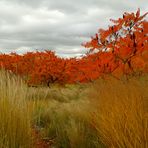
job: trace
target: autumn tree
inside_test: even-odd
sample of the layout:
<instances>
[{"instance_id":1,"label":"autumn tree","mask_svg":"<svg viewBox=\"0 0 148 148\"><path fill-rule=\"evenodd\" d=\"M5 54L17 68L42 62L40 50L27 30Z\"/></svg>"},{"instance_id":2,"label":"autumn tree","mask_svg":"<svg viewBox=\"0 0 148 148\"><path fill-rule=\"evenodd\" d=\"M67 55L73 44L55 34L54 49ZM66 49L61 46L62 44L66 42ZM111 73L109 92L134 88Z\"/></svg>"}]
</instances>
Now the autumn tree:
<instances>
[{"instance_id":1,"label":"autumn tree","mask_svg":"<svg viewBox=\"0 0 148 148\"><path fill-rule=\"evenodd\" d=\"M131 13L124 13L122 18L120 18L117 20L110 20L112 21L114 25L107 27L109 28L105 30L103 29L99 29L98 33L93 37L92 36L91 41L87 42L82 45L90 49L90 53L91 53L95 50L99 51L98 52L98 56L102 73L110 73L113 75L118 76L124 74L134 74L134 73L147 71L148 63L148 58L146 58L148 53L148 23L144 18L148 13L144 13L146 14L140 16L140 9L135 13L137 14Z\"/></svg>"},{"instance_id":2,"label":"autumn tree","mask_svg":"<svg viewBox=\"0 0 148 148\"><path fill-rule=\"evenodd\" d=\"M50 50L46 50L41 52L28 52L22 55L19 55L15 53L7 54L0 54L0 67L12 72L23 77L29 85L38 85L43 84L48 86L52 83L58 83L62 84L71 83L79 83L90 82L108 74L113 76L119 79L123 75L127 76L132 75L148 72L148 22L144 19L148 13L140 16L140 9L135 13L124 13L122 18L120 18L117 20L111 20L113 23L113 25L108 27L108 29L99 29L98 33L88 42L82 45L90 49L88 53L84 56L80 58L72 58L66 59L56 56L55 53Z\"/></svg>"}]
</instances>

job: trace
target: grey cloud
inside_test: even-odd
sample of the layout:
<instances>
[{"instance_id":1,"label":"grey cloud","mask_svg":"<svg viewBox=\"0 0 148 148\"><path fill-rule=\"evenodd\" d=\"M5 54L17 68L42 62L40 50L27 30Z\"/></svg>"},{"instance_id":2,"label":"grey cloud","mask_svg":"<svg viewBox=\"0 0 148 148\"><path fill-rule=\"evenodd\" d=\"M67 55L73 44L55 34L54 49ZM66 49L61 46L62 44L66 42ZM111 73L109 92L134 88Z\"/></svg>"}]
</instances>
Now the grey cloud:
<instances>
[{"instance_id":1,"label":"grey cloud","mask_svg":"<svg viewBox=\"0 0 148 148\"><path fill-rule=\"evenodd\" d=\"M123 12L128 11L136 11L138 7L141 8L142 12L146 12L148 7L146 4L146 0L141 1L141 0L130 1L118 0L80 0L31 0L0 0L0 7L1 5L0 14L0 52L8 52L15 51L21 53L29 51L33 51L36 49L40 50L47 49L54 49L58 55L65 56L74 56L83 54L87 51L82 47L80 43L88 41L91 35L95 34L99 28L103 28L107 26L110 22L109 21L110 18L116 18L122 16Z\"/></svg>"}]
</instances>

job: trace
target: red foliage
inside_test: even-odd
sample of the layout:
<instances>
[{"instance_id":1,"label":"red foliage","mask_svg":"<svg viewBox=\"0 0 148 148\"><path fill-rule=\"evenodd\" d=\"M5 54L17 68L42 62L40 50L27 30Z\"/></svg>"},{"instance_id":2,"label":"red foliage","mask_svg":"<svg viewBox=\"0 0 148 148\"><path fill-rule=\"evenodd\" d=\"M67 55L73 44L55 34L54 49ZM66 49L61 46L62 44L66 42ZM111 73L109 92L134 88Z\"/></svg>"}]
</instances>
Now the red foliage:
<instances>
[{"instance_id":1,"label":"red foliage","mask_svg":"<svg viewBox=\"0 0 148 148\"><path fill-rule=\"evenodd\" d=\"M92 53L96 48L101 55L99 55L99 59L102 66L104 66L103 73L109 73L115 75L117 74L116 71L120 72L122 74L132 74L139 71L145 72L148 63L148 59L147 59L142 56L144 51L146 55L147 54L148 46L148 23L145 19L144 21L143 19L148 13L143 14L145 15L140 16L140 9L135 13L137 14L131 13L132 14L126 13L124 13L123 18L119 18L118 20L111 20L114 24L113 26L109 26L107 30L99 29L97 35L88 42L82 45L88 48L89 48Z\"/></svg>"},{"instance_id":2,"label":"red foliage","mask_svg":"<svg viewBox=\"0 0 148 148\"><path fill-rule=\"evenodd\" d=\"M90 49L89 53L83 57L79 59L76 58L64 59L56 56L54 52L50 51L38 52L29 52L23 55L19 55L15 53L8 54L0 54L0 67L10 71L25 78L25 79L29 85L44 84L56 83L55 82L64 84L67 83L85 82L92 81L96 79L101 76L108 74L110 74L119 78L119 76L124 75L134 74L138 72L148 72L148 22L144 18L147 14L140 16L140 11L139 8L136 14L132 13L124 13L122 18L117 19L119 20L111 20L114 25L110 26L105 30L100 28L97 34L88 42L82 45Z\"/></svg>"}]
</instances>

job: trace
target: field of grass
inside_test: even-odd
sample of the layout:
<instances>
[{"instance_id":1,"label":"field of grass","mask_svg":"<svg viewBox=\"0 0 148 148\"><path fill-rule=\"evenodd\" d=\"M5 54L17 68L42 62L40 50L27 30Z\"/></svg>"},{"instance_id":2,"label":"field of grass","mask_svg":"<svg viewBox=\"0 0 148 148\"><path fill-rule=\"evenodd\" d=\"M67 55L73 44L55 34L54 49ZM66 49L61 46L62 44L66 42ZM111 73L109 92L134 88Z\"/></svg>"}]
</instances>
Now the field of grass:
<instances>
[{"instance_id":1,"label":"field of grass","mask_svg":"<svg viewBox=\"0 0 148 148\"><path fill-rule=\"evenodd\" d=\"M37 88L29 87L19 78L2 70L0 73L0 148L40 148L44 147L55 148L148 148L148 93L148 75L140 77L134 77L129 80L124 80L120 81L109 77L108 79L104 80L100 79L92 83L75 85L67 85L63 87L54 84L51 88L45 87L39 87Z\"/></svg>"}]
</instances>

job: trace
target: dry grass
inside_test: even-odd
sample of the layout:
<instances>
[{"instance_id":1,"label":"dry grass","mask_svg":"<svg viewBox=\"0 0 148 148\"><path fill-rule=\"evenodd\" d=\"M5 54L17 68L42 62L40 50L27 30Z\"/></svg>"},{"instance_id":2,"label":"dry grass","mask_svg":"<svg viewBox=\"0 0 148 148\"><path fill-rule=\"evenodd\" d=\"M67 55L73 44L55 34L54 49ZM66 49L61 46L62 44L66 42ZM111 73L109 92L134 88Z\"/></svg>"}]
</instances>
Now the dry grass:
<instances>
[{"instance_id":1,"label":"dry grass","mask_svg":"<svg viewBox=\"0 0 148 148\"><path fill-rule=\"evenodd\" d=\"M147 147L148 131L148 93L147 95L148 87L148 82L147 77L134 78L129 81L118 81L114 79L103 80L99 80L93 84L89 84L85 87L70 86L70 88L59 88L55 87L50 89L38 88L37 89L34 96L38 96L34 103L33 115L34 121L37 127L38 127L44 138L50 139L55 147L69 147L73 148L77 147L100 148L106 146L106 147L123 148L127 147L130 148L136 147L139 148ZM104 145L101 144L100 140L101 140ZM44 91L46 93L40 93Z\"/></svg>"},{"instance_id":2,"label":"dry grass","mask_svg":"<svg viewBox=\"0 0 148 148\"><path fill-rule=\"evenodd\" d=\"M133 79L129 81L118 81L114 79L109 79L108 81L100 80L92 87L90 96L92 104L96 110L92 114L92 123L93 127L97 130L98 136L101 140L107 147L116 148L147 148L148 146L148 90L148 77L145 77L141 79Z\"/></svg>"},{"instance_id":3,"label":"dry grass","mask_svg":"<svg viewBox=\"0 0 148 148\"><path fill-rule=\"evenodd\" d=\"M148 147L148 92L148 78L147 76L139 78L133 78L129 81L120 81L110 78L107 80L99 80L93 84L79 85L69 85L64 88L53 86L50 88L40 87L42 88L28 88L21 80L21 79L5 72L1 70L0 75L0 148L30 148L32 143L31 125L39 132L44 140L50 141L53 147L57 148L61 147L66 148L102 148L106 147L117 148L144 148Z\"/></svg>"},{"instance_id":4,"label":"dry grass","mask_svg":"<svg viewBox=\"0 0 148 148\"><path fill-rule=\"evenodd\" d=\"M20 79L7 73L8 72L1 71L0 74L0 148L29 148L31 144L31 136L30 121L28 112L26 107L26 103L25 99L27 94L27 88Z\"/></svg>"},{"instance_id":5,"label":"dry grass","mask_svg":"<svg viewBox=\"0 0 148 148\"><path fill-rule=\"evenodd\" d=\"M48 141L50 141L54 147L59 148L57 147L70 148L78 148L76 147L83 148L103 148L103 146L98 139L97 134L94 128L92 127L91 126L89 118L89 110L90 112L89 102L86 96L85 89L81 86L73 86L71 85L64 88L53 87L49 89L47 88L31 88L32 90L30 94L34 93L33 94L29 102L29 108L32 108L33 116L32 118L37 130L41 133L42 137ZM40 93L44 91L46 93ZM35 98L32 97L34 96Z\"/></svg>"}]
</instances>

